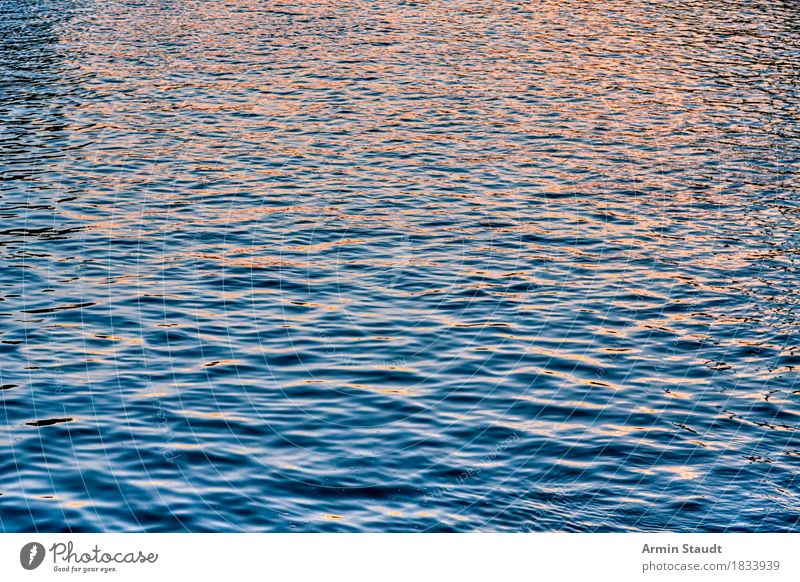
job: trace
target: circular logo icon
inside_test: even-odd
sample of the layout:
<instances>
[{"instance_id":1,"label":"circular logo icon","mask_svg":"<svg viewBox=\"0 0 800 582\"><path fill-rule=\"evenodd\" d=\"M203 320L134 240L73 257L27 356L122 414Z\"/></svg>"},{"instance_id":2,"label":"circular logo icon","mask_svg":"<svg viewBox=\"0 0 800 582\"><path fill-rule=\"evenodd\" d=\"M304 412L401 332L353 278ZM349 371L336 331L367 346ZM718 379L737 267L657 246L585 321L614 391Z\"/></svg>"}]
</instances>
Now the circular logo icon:
<instances>
[{"instance_id":1,"label":"circular logo icon","mask_svg":"<svg viewBox=\"0 0 800 582\"><path fill-rule=\"evenodd\" d=\"M27 570L33 570L40 566L45 557L45 549L43 545L37 542L30 542L23 546L20 552L20 562L23 568Z\"/></svg>"}]
</instances>

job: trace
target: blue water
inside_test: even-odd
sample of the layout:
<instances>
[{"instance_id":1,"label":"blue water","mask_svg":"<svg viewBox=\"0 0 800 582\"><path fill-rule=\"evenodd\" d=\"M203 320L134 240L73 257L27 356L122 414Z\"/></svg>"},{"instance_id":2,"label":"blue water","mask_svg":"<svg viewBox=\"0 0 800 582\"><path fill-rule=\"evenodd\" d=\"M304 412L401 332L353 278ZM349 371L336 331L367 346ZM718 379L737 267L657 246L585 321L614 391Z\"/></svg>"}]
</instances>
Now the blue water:
<instances>
[{"instance_id":1,"label":"blue water","mask_svg":"<svg viewBox=\"0 0 800 582\"><path fill-rule=\"evenodd\" d=\"M788 1L471 1L211 2L195 0L0 0L0 218L0 531L784 531L797 529L800 507L798 259L800 252L800 6Z\"/></svg>"}]
</instances>

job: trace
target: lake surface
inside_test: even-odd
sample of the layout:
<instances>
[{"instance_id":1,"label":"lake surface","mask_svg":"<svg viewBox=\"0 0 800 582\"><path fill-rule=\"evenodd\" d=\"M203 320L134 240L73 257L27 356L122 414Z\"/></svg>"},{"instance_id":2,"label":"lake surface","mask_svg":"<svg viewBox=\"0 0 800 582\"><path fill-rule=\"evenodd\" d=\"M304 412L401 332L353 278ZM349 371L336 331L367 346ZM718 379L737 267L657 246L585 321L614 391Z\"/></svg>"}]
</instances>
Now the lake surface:
<instances>
[{"instance_id":1,"label":"lake surface","mask_svg":"<svg viewBox=\"0 0 800 582\"><path fill-rule=\"evenodd\" d=\"M800 5L790 1L584 2L461 1L213 2L193 0L1 0L0 5L0 168L0 531L785 531L797 529L800 516L800 321Z\"/></svg>"}]
</instances>

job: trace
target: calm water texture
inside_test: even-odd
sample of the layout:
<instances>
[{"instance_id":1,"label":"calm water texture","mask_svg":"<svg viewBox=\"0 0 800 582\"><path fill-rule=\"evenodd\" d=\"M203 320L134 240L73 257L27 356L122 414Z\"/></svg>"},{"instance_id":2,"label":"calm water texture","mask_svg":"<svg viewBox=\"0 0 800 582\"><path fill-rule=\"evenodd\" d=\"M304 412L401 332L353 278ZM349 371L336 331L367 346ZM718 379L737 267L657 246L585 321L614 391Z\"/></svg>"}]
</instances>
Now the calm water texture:
<instances>
[{"instance_id":1,"label":"calm water texture","mask_svg":"<svg viewBox=\"0 0 800 582\"><path fill-rule=\"evenodd\" d=\"M795 1L579 2L346 0L311 2L157 0L0 0L0 118L2 154L0 193L0 531L519 531L794 530L800 516L798 265L800 246L800 7Z\"/></svg>"}]
</instances>

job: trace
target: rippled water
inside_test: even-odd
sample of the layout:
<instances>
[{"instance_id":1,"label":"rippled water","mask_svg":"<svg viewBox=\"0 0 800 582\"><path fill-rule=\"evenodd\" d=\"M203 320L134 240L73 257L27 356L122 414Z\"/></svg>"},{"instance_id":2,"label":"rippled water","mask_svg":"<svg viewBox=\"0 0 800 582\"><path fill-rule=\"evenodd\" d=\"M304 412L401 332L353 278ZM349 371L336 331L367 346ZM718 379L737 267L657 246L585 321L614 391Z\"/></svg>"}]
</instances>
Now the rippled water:
<instances>
[{"instance_id":1,"label":"rippled water","mask_svg":"<svg viewBox=\"0 0 800 582\"><path fill-rule=\"evenodd\" d=\"M583 2L461 1L213 2L194 0L0 0L0 117L3 177L0 186L0 529L54 531L458 531L796 530L800 508L798 257L800 246L800 5L792 1Z\"/></svg>"}]
</instances>

